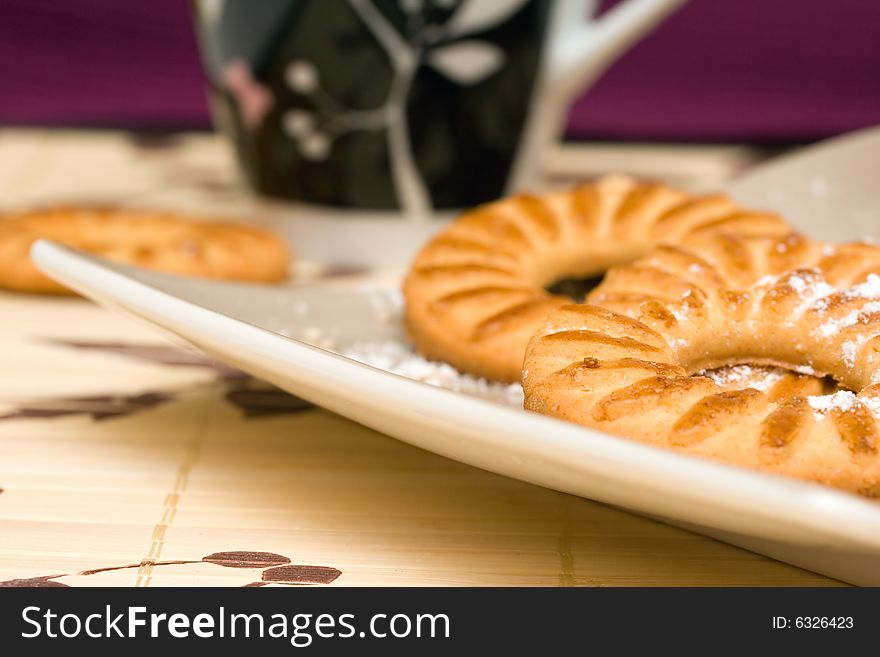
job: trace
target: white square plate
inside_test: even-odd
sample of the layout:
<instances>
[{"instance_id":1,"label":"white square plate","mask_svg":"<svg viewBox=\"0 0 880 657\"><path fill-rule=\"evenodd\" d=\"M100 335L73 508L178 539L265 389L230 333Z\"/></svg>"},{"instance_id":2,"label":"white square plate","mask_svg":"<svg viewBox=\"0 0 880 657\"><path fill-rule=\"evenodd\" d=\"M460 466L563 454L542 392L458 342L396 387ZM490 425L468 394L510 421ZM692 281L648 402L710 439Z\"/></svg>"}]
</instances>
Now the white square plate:
<instances>
[{"instance_id":1,"label":"white square plate","mask_svg":"<svg viewBox=\"0 0 880 657\"><path fill-rule=\"evenodd\" d=\"M181 278L115 264L48 242L37 242L31 254L42 270L87 296L169 330L215 358L267 380L292 393L408 443L487 470L653 516L824 574L861 585L880 585L880 504L815 485L692 458L594 431L495 402L408 379L308 344L305 338L317 332L341 348L358 341L401 340L399 321L388 321L391 308L377 289L349 291L313 285L278 289Z\"/></svg>"},{"instance_id":2,"label":"white square plate","mask_svg":"<svg viewBox=\"0 0 880 657\"><path fill-rule=\"evenodd\" d=\"M845 581L863 585L880 585L880 504L816 485L688 457L523 411L503 404L432 386L363 364L308 343L317 335L341 348L360 341L403 341L399 322L388 320L393 308L376 289L347 291L325 286L297 286L280 289L184 279L110 263L42 241L31 250L35 262L46 273L100 303L120 309L173 332L210 355L374 429L414 445L484 469L649 515ZM819 238L844 240L880 234L880 199L876 187L876 172L880 167L880 128L848 135L764 165L729 186L729 192L741 203L778 210L794 225Z\"/></svg>"}]
</instances>

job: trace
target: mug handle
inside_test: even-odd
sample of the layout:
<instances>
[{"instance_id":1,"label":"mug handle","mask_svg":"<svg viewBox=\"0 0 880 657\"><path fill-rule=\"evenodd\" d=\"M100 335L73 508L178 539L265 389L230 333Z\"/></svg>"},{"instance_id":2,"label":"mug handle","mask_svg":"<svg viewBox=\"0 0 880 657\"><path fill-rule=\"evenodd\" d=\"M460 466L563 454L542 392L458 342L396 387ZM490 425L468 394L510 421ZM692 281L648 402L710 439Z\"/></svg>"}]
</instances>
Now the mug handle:
<instances>
[{"instance_id":1,"label":"mug handle","mask_svg":"<svg viewBox=\"0 0 880 657\"><path fill-rule=\"evenodd\" d=\"M596 0L555 0L551 12L547 39L548 47L531 102L530 111L506 190L508 194L542 186L540 178L541 158L560 137L569 108L574 99L629 47L662 19L688 0L624 0L594 20L586 20L597 4Z\"/></svg>"},{"instance_id":2,"label":"mug handle","mask_svg":"<svg viewBox=\"0 0 880 657\"><path fill-rule=\"evenodd\" d=\"M585 17L592 6L596 4L593 0L557 0L551 14L549 60L547 64L548 85L554 96L563 97L569 102L641 37L668 15L688 0L623 0L595 20L586 21Z\"/></svg>"}]
</instances>

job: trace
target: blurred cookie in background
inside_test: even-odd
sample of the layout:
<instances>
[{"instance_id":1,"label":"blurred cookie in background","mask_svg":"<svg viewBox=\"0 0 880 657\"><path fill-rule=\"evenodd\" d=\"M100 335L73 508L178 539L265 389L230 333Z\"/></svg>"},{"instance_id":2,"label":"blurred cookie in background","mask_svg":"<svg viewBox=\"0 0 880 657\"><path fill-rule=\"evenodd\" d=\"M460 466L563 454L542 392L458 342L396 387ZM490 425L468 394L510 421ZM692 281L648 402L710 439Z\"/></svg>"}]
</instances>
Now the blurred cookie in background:
<instances>
[{"instance_id":1,"label":"blurred cookie in background","mask_svg":"<svg viewBox=\"0 0 880 657\"><path fill-rule=\"evenodd\" d=\"M48 294L73 294L70 290L42 274L31 262L29 252L32 243L39 239L47 239L118 262L179 275L261 283L279 282L287 277L290 258L289 250L282 238L268 231L250 226L185 217L170 212L116 208L62 206L0 216L0 288L21 292Z\"/></svg>"}]
</instances>

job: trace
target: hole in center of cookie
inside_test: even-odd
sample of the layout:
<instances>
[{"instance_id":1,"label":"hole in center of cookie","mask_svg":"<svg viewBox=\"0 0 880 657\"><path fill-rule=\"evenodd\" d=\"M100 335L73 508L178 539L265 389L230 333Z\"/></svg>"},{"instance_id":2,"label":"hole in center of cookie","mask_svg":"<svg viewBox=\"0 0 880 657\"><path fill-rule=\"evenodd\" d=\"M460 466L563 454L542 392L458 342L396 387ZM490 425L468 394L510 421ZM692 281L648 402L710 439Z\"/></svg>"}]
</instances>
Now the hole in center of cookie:
<instances>
[{"instance_id":1,"label":"hole in center of cookie","mask_svg":"<svg viewBox=\"0 0 880 657\"><path fill-rule=\"evenodd\" d=\"M583 303L587 295L603 281L604 274L584 278L564 278L557 281L546 287L547 291L555 295L565 296L578 303Z\"/></svg>"},{"instance_id":2,"label":"hole in center of cookie","mask_svg":"<svg viewBox=\"0 0 880 657\"><path fill-rule=\"evenodd\" d=\"M782 397L797 394L805 396L825 396L848 390L830 376L820 376L787 368L757 364L742 363L701 370L693 374L697 376L705 376L711 379L722 388L729 389L753 388L765 392L771 393L771 397Z\"/></svg>"}]
</instances>

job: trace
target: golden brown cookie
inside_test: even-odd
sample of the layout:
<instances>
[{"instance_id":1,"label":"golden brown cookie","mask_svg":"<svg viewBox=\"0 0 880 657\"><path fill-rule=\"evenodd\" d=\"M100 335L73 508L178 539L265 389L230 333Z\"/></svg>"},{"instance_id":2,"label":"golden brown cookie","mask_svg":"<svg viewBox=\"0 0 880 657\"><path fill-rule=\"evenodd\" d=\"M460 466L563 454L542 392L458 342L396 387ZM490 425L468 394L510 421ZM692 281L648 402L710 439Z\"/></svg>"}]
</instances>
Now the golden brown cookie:
<instances>
[{"instance_id":1,"label":"golden brown cookie","mask_svg":"<svg viewBox=\"0 0 880 657\"><path fill-rule=\"evenodd\" d=\"M831 485L873 498L880 494L880 249L864 244L828 245L793 234L780 238L719 235L661 247L644 259L609 271L603 283L589 295L590 304L565 306L552 313L526 349L524 379L525 408L619 435L690 454ZM749 362L830 376L848 389L822 396L808 390L790 390L780 396L748 385L720 386L713 378L699 374L705 369Z\"/></svg>"},{"instance_id":2,"label":"golden brown cookie","mask_svg":"<svg viewBox=\"0 0 880 657\"><path fill-rule=\"evenodd\" d=\"M0 288L17 291L50 294L70 294L69 290L39 272L29 258L29 248L36 239L44 238L119 262L181 275L255 282L275 282L287 277L289 254L285 242L270 232L249 226L198 220L160 211L82 207L56 207L0 217Z\"/></svg>"},{"instance_id":3,"label":"golden brown cookie","mask_svg":"<svg viewBox=\"0 0 880 657\"><path fill-rule=\"evenodd\" d=\"M565 277L584 278L601 275L608 267L640 258L662 241L677 241L688 234L724 231L781 235L791 230L776 214L743 210L723 195L695 197L661 184L640 183L625 176L609 176L571 190L540 196L517 196L481 206L462 215L424 247L412 264L404 285L406 327L419 352L426 357L448 362L462 372L494 380L512 382L520 380L525 345L552 309L570 302L569 298L548 293L544 287Z\"/></svg>"}]
</instances>

